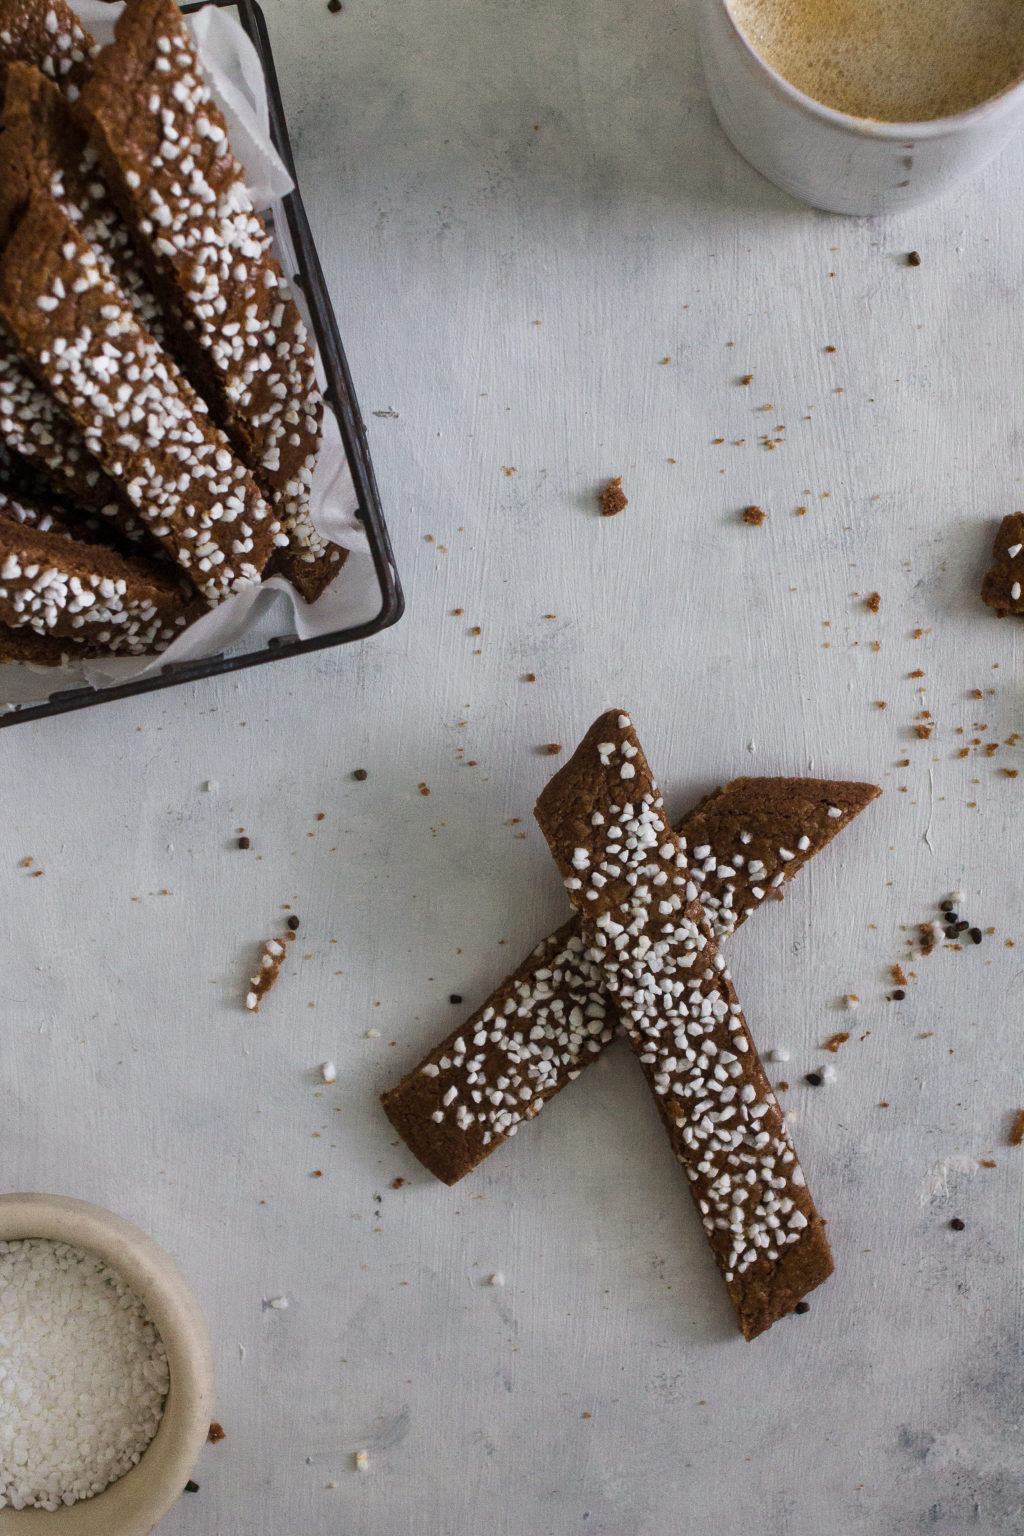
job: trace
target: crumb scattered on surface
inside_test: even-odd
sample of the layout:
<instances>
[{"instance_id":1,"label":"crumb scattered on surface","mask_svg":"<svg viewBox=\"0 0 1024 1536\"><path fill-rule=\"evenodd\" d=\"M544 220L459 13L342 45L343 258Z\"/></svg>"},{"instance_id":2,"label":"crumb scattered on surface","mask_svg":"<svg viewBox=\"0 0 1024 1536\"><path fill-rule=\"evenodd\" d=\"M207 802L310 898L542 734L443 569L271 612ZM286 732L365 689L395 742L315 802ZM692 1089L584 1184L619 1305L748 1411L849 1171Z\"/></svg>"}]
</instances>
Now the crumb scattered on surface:
<instances>
[{"instance_id":1,"label":"crumb scattered on surface","mask_svg":"<svg viewBox=\"0 0 1024 1536\"><path fill-rule=\"evenodd\" d=\"M881 604L881 598L879 592L873 592L864 599L866 608L874 614L878 614Z\"/></svg>"},{"instance_id":2,"label":"crumb scattered on surface","mask_svg":"<svg viewBox=\"0 0 1024 1536\"><path fill-rule=\"evenodd\" d=\"M745 525L758 527L762 525L766 518L766 514L759 506L753 505L749 505L743 509L742 515L742 519Z\"/></svg>"},{"instance_id":3,"label":"crumb scattered on surface","mask_svg":"<svg viewBox=\"0 0 1024 1536\"><path fill-rule=\"evenodd\" d=\"M419 793L423 796L429 796L430 790L426 783L421 781L418 785Z\"/></svg>"},{"instance_id":4,"label":"crumb scattered on surface","mask_svg":"<svg viewBox=\"0 0 1024 1536\"><path fill-rule=\"evenodd\" d=\"M1017 1114L1017 1115L1008 1137L1008 1143L1014 1146L1018 1146L1024 1143L1024 1109Z\"/></svg>"},{"instance_id":5,"label":"crumb scattered on surface","mask_svg":"<svg viewBox=\"0 0 1024 1536\"><path fill-rule=\"evenodd\" d=\"M221 1424L217 1421L213 1421L210 1425L208 1433L208 1439L210 1443L217 1443L226 1437L226 1432Z\"/></svg>"},{"instance_id":6,"label":"crumb scattered on surface","mask_svg":"<svg viewBox=\"0 0 1024 1536\"><path fill-rule=\"evenodd\" d=\"M599 500L602 517L612 517L621 512L628 504L628 500L622 489L622 477L618 476L610 479L605 487L599 494Z\"/></svg>"},{"instance_id":7,"label":"crumb scattered on surface","mask_svg":"<svg viewBox=\"0 0 1024 1536\"><path fill-rule=\"evenodd\" d=\"M910 267L920 267L922 263L922 259L919 253L915 250L908 252L906 259L906 265Z\"/></svg>"},{"instance_id":8,"label":"crumb scattered on surface","mask_svg":"<svg viewBox=\"0 0 1024 1536\"><path fill-rule=\"evenodd\" d=\"M822 1049L830 1052L835 1055L842 1044L846 1043L850 1039L850 1034L847 1030L834 1033L822 1046Z\"/></svg>"},{"instance_id":9,"label":"crumb scattered on surface","mask_svg":"<svg viewBox=\"0 0 1024 1536\"><path fill-rule=\"evenodd\" d=\"M548 743L539 749L542 754L552 756L559 755L563 749L562 743Z\"/></svg>"}]
</instances>

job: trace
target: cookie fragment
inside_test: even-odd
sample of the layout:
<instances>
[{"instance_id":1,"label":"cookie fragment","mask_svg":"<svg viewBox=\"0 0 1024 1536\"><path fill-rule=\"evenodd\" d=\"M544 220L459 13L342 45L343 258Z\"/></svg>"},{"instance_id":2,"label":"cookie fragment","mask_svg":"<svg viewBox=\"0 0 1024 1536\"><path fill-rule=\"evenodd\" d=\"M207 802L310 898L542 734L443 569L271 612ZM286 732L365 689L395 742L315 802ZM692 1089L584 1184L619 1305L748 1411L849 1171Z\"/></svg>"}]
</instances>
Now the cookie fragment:
<instances>
[{"instance_id":1,"label":"cookie fragment","mask_svg":"<svg viewBox=\"0 0 1024 1536\"><path fill-rule=\"evenodd\" d=\"M751 1039L727 969L689 880L686 844L673 833L629 717L614 710L599 718L567 765L554 776L537 801L536 814L578 912L589 958L602 969L607 989L615 996L626 1032L644 1070L677 1160L683 1165L711 1247L730 1294L744 1338L756 1338L833 1272L831 1252L782 1115Z\"/></svg>"},{"instance_id":2,"label":"cookie fragment","mask_svg":"<svg viewBox=\"0 0 1024 1536\"><path fill-rule=\"evenodd\" d=\"M282 939L267 939L262 949L257 973L250 978L250 988L245 998L246 1009L257 1014L262 998L270 991L277 979L286 953L286 942L293 936L288 932Z\"/></svg>"},{"instance_id":3,"label":"cookie fragment","mask_svg":"<svg viewBox=\"0 0 1024 1536\"><path fill-rule=\"evenodd\" d=\"M599 500L602 517L614 517L628 506L628 500L622 489L622 477L618 476L610 479L599 495Z\"/></svg>"},{"instance_id":4,"label":"cookie fragment","mask_svg":"<svg viewBox=\"0 0 1024 1536\"><path fill-rule=\"evenodd\" d=\"M982 581L982 600L1003 615L1024 613L1024 513L1015 512L1003 518L993 545L993 565Z\"/></svg>"}]
</instances>

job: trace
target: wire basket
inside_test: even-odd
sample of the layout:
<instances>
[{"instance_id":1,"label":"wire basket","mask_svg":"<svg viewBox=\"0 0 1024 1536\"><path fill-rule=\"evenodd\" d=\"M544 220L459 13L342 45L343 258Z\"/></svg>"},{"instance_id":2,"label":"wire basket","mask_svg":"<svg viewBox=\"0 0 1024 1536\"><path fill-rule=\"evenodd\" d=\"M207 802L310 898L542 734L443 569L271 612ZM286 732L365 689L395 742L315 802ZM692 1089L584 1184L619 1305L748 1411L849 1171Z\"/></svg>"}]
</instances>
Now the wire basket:
<instances>
[{"instance_id":1,"label":"wire basket","mask_svg":"<svg viewBox=\"0 0 1024 1536\"><path fill-rule=\"evenodd\" d=\"M157 673L127 683L101 687L81 686L55 691L44 701L15 706L0 715L0 728L96 705L363 639L396 623L404 611L404 599L395 566L361 417L336 320L298 186L264 13L256 0L202 0L237 12L238 19L259 54L265 79L272 139L291 175L296 187L281 200L296 266L292 281L304 296L311 331L317 345L326 381L325 402L337 420L358 500L357 515L365 530L381 599L380 611L369 621L308 638L272 637L255 649L164 665ZM185 13L203 8L201 4L184 4Z\"/></svg>"}]
</instances>

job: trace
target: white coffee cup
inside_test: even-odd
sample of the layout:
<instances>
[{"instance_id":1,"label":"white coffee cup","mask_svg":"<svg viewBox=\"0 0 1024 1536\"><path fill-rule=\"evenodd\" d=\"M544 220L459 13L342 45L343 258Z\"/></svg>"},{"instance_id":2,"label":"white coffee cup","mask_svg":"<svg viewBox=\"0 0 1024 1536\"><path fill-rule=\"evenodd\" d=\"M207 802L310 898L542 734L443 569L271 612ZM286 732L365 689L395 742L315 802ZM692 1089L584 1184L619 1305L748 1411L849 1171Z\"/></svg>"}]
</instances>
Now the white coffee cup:
<instances>
[{"instance_id":1,"label":"white coffee cup","mask_svg":"<svg viewBox=\"0 0 1024 1536\"><path fill-rule=\"evenodd\" d=\"M702 57L711 100L725 133L742 156L773 184L814 207L845 214L874 215L917 206L955 187L1000 152L1024 124L1024 80L959 115L917 123L893 123L853 117L814 100L789 83L757 53L738 26L724 0L697 0Z\"/></svg>"}]
</instances>

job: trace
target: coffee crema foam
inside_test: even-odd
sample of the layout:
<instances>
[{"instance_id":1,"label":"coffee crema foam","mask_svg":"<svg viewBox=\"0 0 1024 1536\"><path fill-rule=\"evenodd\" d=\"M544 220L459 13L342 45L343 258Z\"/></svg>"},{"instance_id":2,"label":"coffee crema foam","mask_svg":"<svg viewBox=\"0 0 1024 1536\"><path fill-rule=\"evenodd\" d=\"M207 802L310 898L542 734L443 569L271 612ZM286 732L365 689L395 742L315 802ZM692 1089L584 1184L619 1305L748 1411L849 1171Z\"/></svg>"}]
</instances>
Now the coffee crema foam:
<instances>
[{"instance_id":1,"label":"coffee crema foam","mask_svg":"<svg viewBox=\"0 0 1024 1536\"><path fill-rule=\"evenodd\" d=\"M984 102L1024 77L1024 0L725 0L732 17L756 52L789 83L819 102L853 116L891 122L919 122L955 115Z\"/></svg>"}]
</instances>

